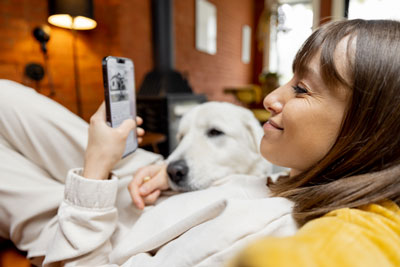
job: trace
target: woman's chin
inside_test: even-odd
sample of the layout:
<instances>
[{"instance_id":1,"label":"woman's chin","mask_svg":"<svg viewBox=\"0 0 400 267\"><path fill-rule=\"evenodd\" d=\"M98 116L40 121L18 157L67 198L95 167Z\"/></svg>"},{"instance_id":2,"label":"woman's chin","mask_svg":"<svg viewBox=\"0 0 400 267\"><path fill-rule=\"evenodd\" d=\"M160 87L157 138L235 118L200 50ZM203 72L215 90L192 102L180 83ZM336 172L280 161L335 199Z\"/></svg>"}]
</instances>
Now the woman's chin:
<instances>
[{"instance_id":1,"label":"woman's chin","mask_svg":"<svg viewBox=\"0 0 400 267\"><path fill-rule=\"evenodd\" d=\"M262 157L268 161L269 162L273 164L278 166L282 166L282 163L274 157L272 153L268 151L261 150L260 152L261 152Z\"/></svg>"},{"instance_id":2,"label":"woman's chin","mask_svg":"<svg viewBox=\"0 0 400 267\"><path fill-rule=\"evenodd\" d=\"M273 145L264 135L264 136L261 141L260 146L260 152L263 157L270 162L274 164L276 164L272 162L278 153L283 152L277 148L280 146Z\"/></svg>"},{"instance_id":3,"label":"woman's chin","mask_svg":"<svg viewBox=\"0 0 400 267\"><path fill-rule=\"evenodd\" d=\"M285 157L282 153L282 149L274 149L274 147L269 144L268 143L263 145L264 140L263 142L262 140L260 148L260 152L263 158L274 165L286 168L290 168L288 162L284 160L288 158L289 157Z\"/></svg>"}]
</instances>

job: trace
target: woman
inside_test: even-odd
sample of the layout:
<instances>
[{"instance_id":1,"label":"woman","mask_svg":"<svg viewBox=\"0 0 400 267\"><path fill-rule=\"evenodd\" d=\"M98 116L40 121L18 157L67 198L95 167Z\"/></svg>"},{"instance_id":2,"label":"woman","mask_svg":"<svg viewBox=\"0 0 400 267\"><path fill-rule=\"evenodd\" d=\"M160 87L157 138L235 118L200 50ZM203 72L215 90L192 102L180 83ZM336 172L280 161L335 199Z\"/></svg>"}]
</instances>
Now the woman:
<instances>
[{"instance_id":1,"label":"woman","mask_svg":"<svg viewBox=\"0 0 400 267\"><path fill-rule=\"evenodd\" d=\"M272 121L289 128L294 120L301 120L302 126L307 128L315 124L321 125L321 118L327 123L324 130L318 129L318 137L326 138L323 145L306 129L296 129L296 138L287 134L286 138L275 131L270 137L264 137L262 146L264 155L273 162L293 168L290 175L269 186L275 195L291 199L295 203L293 216L300 225L306 224L293 237L277 239L265 239L257 242L241 253L231 266L400 266L400 149L400 109L399 105L400 75L400 23L393 21L371 21L355 20L327 24L316 31L306 42L298 53L293 65L295 76L286 86L294 86L294 95L292 99L285 94L285 86L278 89L267 97L264 103L272 113ZM292 153L295 146L300 150L292 155L293 159L284 152L292 140L299 141L299 135L309 139L304 146L294 145L288 148ZM324 103L324 95L320 90L328 90L329 94L339 101L334 108ZM319 65L313 72L320 73L323 84L314 81L307 68L313 68L315 60ZM303 114L304 109L308 111L320 104L325 105L325 114ZM279 146L284 147L281 154L272 154ZM331 111L336 120L325 118ZM330 134L325 131L336 127ZM289 114L291 108L296 114Z\"/></svg>"},{"instance_id":2,"label":"woman","mask_svg":"<svg viewBox=\"0 0 400 267\"><path fill-rule=\"evenodd\" d=\"M264 126L265 135L261 143L261 154L272 163L291 168L290 174L268 183L275 198L263 199L266 180L245 184L237 184L236 190L252 187L258 195L241 203L243 209L234 206L236 202L217 201L203 205L202 214L185 221L185 232L174 224L168 229L179 234L174 236L141 236L141 219L171 199L166 200L142 215L135 224L132 235L127 235L125 241L115 247L114 241L126 233L123 227L117 227L121 221L132 220L123 211L127 206L115 208L116 179L109 175L123 153L124 139L134 124L128 122L117 130L106 127L103 107L92 117L83 170L74 170L68 175L64 198L58 212L58 219L54 219L51 225L57 228L47 250L36 254L45 256L45 265L77 264L88 265L99 265L111 262L132 266L157 266L153 260L164 253L164 266L199 266L210 266L232 257L232 253L257 237L273 235L280 236L294 233L294 227L284 212L267 221L267 226L256 226L263 229L256 234L255 228L246 228L269 216L268 211L292 208L291 202L285 202L285 197L294 203L293 215L299 225L309 222L292 237L261 240L241 253L232 263L237 266L278 266L282 264L300 266L335 265L357 263L400 264L398 253L400 249L400 214L398 206L400 193L397 165L400 158L399 145L400 110L397 101L400 82L398 73L400 58L400 22L355 20L327 24L313 34L300 50L293 64L294 74L293 79L267 96L263 103L273 116ZM129 186L132 199L139 208L144 208L144 203L153 203L168 186L164 164L141 168ZM161 246L140 254L136 244L142 238L142 247L158 238ZM266 200L257 221L243 217L252 215L244 212ZM221 244L233 242L230 237L238 233L246 237L235 243L235 249ZM368 251L367 262L361 257L352 258L351 252ZM153 223L152 228L155 232L164 226L161 220ZM204 249L209 257L193 260ZM167 265L168 255L181 264ZM225 226L209 227L222 218ZM215 243L214 237L222 236L224 242ZM231 186L219 191L210 191L221 195ZM223 214L231 214L229 224ZM181 209L185 207L186 201L180 201ZM233 206L238 213L228 213ZM366 231L359 220L368 225ZM373 231L384 229L378 235ZM202 241L203 246L193 246ZM201 195L205 202L208 196ZM177 248L182 249L183 253L178 253ZM393 200L382 204L383 200Z\"/></svg>"},{"instance_id":3,"label":"woman","mask_svg":"<svg viewBox=\"0 0 400 267\"><path fill-rule=\"evenodd\" d=\"M306 42L297 55L293 65L295 73L294 82L296 97L304 98L311 105L311 97L320 97L319 93L312 83L307 86L307 74L303 72L305 66L310 66L317 56L322 79L331 93L338 96L343 95L346 103L342 113L326 108L326 112L334 111L338 115L343 114L338 127L324 151L316 160L297 165L295 160L288 162L287 158L277 158L278 162L285 161L294 169L288 177L283 177L270 187L276 196L281 196L292 200L295 204L293 215L300 225L307 223L292 237L281 239L268 239L262 240L248 248L236 259L232 266L396 266L400 266L400 149L400 140L399 131L400 111L399 102L400 78L398 74L400 69L400 23L393 21L371 21L356 20L329 24L316 31ZM265 103L275 117L285 117L285 111L293 100L283 97L282 87L266 98ZM278 143L264 137L264 154L272 152ZM304 148L304 155L309 155L308 147ZM282 102L286 103L286 107L281 107L277 104ZM272 154L270 160L277 159Z\"/></svg>"}]
</instances>

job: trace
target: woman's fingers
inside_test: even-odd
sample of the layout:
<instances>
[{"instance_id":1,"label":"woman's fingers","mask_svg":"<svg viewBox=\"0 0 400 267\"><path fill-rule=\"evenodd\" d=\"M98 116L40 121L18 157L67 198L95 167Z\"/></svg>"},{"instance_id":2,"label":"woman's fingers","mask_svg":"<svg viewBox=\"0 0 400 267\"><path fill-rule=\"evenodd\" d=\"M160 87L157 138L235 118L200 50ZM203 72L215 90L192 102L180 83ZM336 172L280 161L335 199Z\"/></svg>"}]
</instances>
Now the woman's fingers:
<instances>
[{"instance_id":1,"label":"woman's fingers","mask_svg":"<svg viewBox=\"0 0 400 267\"><path fill-rule=\"evenodd\" d=\"M145 205L143 198L139 191L140 186L148 179L155 175L158 171L160 167L159 165L149 165L138 170L135 174L132 180L128 186L128 189L131 196L133 202L139 209L143 209Z\"/></svg>"},{"instance_id":2,"label":"woman's fingers","mask_svg":"<svg viewBox=\"0 0 400 267\"><path fill-rule=\"evenodd\" d=\"M142 182L143 184L143 178L141 177L135 177L130 183L128 186L128 190L132 199L133 203L135 204L138 209L143 209L145 205L144 201L142 197L139 192L139 187Z\"/></svg>"},{"instance_id":3,"label":"woman's fingers","mask_svg":"<svg viewBox=\"0 0 400 267\"><path fill-rule=\"evenodd\" d=\"M161 193L161 191L160 190L156 190L154 191L150 194L148 196L144 197L144 202L146 205L150 205L154 204L157 200Z\"/></svg>"},{"instance_id":4,"label":"woman's fingers","mask_svg":"<svg viewBox=\"0 0 400 267\"><path fill-rule=\"evenodd\" d=\"M135 129L135 120L131 119L126 120L116 128L110 128L106 122L106 109L104 101L90 120L88 144L85 152L84 173L83 173L85 177L97 179L106 179L110 171L121 158L126 146L126 139L131 131Z\"/></svg>"},{"instance_id":5,"label":"woman's fingers","mask_svg":"<svg viewBox=\"0 0 400 267\"><path fill-rule=\"evenodd\" d=\"M141 196L145 197L150 194L157 189L164 190L168 189L168 180L166 172L164 170L164 165L153 177L146 182L141 185L139 189Z\"/></svg>"},{"instance_id":6,"label":"woman's fingers","mask_svg":"<svg viewBox=\"0 0 400 267\"><path fill-rule=\"evenodd\" d=\"M143 119L141 117L137 116L136 117L136 121L137 125L141 125L143 123Z\"/></svg>"},{"instance_id":7,"label":"woman's fingers","mask_svg":"<svg viewBox=\"0 0 400 267\"><path fill-rule=\"evenodd\" d=\"M139 144L141 144L143 140L143 137L145 133L145 130L143 128L137 127L137 139Z\"/></svg>"},{"instance_id":8,"label":"woman's fingers","mask_svg":"<svg viewBox=\"0 0 400 267\"><path fill-rule=\"evenodd\" d=\"M92 116L92 117L104 120L105 122L106 117L106 113L105 102L103 101L97 110Z\"/></svg>"},{"instance_id":9,"label":"woman's fingers","mask_svg":"<svg viewBox=\"0 0 400 267\"><path fill-rule=\"evenodd\" d=\"M145 134L145 130L143 128L139 127L137 127L137 133L138 137L141 137Z\"/></svg>"},{"instance_id":10,"label":"woman's fingers","mask_svg":"<svg viewBox=\"0 0 400 267\"><path fill-rule=\"evenodd\" d=\"M153 204L157 199L161 193L161 190L165 190L168 189L168 183L165 170L165 165L151 165L143 168L138 171L134 176L128 187L129 192L131 196L133 202L139 209L143 209L146 204Z\"/></svg>"},{"instance_id":11,"label":"woman's fingers","mask_svg":"<svg viewBox=\"0 0 400 267\"><path fill-rule=\"evenodd\" d=\"M130 119L125 119L122 124L116 128L124 139L125 138L130 134L128 133L134 129L136 125L134 120Z\"/></svg>"}]
</instances>

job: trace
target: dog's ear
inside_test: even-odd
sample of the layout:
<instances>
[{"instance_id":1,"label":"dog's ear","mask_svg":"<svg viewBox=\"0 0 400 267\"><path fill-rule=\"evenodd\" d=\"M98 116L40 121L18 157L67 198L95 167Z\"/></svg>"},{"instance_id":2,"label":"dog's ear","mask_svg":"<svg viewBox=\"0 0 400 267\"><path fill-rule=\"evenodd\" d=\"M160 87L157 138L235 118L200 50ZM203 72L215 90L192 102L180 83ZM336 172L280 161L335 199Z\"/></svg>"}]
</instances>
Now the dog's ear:
<instances>
[{"instance_id":1,"label":"dog's ear","mask_svg":"<svg viewBox=\"0 0 400 267\"><path fill-rule=\"evenodd\" d=\"M260 123L255 117L251 111L249 111L247 117L245 121L246 127L248 130L251 136L251 145L253 150L258 153L260 150L260 144L264 133L262 127Z\"/></svg>"},{"instance_id":2,"label":"dog's ear","mask_svg":"<svg viewBox=\"0 0 400 267\"><path fill-rule=\"evenodd\" d=\"M250 170L249 169L249 174L259 176L263 176L268 175L272 173L272 164L262 157L260 153L260 146L264 133L263 129L260 122L259 122L251 111L249 111L246 117L245 124L247 129L250 136L250 147L254 152L253 156L254 158L254 164Z\"/></svg>"}]
</instances>

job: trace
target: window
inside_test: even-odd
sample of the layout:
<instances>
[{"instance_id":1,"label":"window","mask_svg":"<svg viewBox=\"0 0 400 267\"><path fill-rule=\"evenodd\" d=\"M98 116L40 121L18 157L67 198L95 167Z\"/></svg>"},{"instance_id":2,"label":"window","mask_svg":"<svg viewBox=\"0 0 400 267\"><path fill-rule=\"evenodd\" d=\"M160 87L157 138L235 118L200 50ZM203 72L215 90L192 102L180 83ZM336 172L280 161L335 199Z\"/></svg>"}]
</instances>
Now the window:
<instances>
[{"instance_id":1,"label":"window","mask_svg":"<svg viewBox=\"0 0 400 267\"><path fill-rule=\"evenodd\" d=\"M287 0L285 1L280 1L275 14L271 16L270 35L269 64L268 72L276 72L279 76L279 83L283 84L290 80L292 76L292 62L298 49L312 32L313 20L312 1L292 1Z\"/></svg>"},{"instance_id":2,"label":"window","mask_svg":"<svg viewBox=\"0 0 400 267\"><path fill-rule=\"evenodd\" d=\"M350 0L349 3L348 18L351 19L361 18L364 19L391 19L400 20L400 0Z\"/></svg>"}]
</instances>

